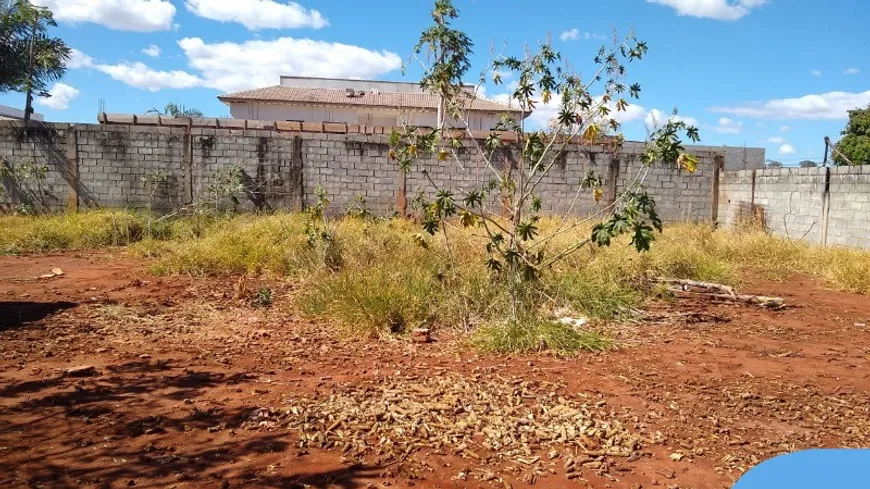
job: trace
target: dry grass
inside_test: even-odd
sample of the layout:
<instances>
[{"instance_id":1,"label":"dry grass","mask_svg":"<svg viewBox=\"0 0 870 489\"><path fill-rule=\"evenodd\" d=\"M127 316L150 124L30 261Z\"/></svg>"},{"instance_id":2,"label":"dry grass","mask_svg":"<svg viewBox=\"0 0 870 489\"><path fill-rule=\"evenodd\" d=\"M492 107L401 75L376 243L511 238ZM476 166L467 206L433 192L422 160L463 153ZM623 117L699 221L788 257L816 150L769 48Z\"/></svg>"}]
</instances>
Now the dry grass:
<instances>
[{"instance_id":1,"label":"dry grass","mask_svg":"<svg viewBox=\"0 0 870 489\"><path fill-rule=\"evenodd\" d=\"M153 273L205 275L265 275L290 278L302 284L299 305L308 314L330 320L350 336L375 336L403 332L423 324L477 331L476 342L482 348L496 351L600 349L607 343L599 336L566 328L547 319L557 310L603 319L617 318L657 293L645 279L651 275L711 281L739 286L748 273L781 280L798 273L818 278L836 290L870 294L870 251L836 248L821 248L772 236L752 227L737 231L716 230L709 226L684 224L667 227L649 253L638 254L623 239L606 248L586 247L546 272L526 320L506 327L507 294L502 281L484 269L483 238L461 228L450 227L450 254L442 235L427 238L429 250L416 245L412 236L420 230L413 222L402 220L380 221L345 219L335 222L335 248L341 257L341 268L326 270L317 250L308 245L302 214L248 215L222 219L186 218L159 222L147 233L147 215L117 210L43 217L0 217L0 251L14 253L125 246L135 255L149 259ZM589 228L579 227L561 235L551 243L556 248L587 237ZM543 234L557 226L555 220L542 223Z\"/></svg>"},{"instance_id":2,"label":"dry grass","mask_svg":"<svg viewBox=\"0 0 870 489\"><path fill-rule=\"evenodd\" d=\"M64 214L48 216L0 216L0 251L4 254L13 254L31 252L40 252L123 246L144 238L147 221L146 215L125 211L97 211L79 214Z\"/></svg>"}]
</instances>

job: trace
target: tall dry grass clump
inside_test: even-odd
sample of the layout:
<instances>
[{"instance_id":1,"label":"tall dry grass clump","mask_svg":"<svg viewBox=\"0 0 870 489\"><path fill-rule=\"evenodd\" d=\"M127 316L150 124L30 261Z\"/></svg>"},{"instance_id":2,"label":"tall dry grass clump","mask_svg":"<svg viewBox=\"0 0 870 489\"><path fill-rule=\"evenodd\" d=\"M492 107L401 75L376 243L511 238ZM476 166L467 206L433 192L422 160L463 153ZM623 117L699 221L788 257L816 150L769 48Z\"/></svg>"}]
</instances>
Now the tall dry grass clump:
<instances>
[{"instance_id":1,"label":"tall dry grass clump","mask_svg":"<svg viewBox=\"0 0 870 489\"><path fill-rule=\"evenodd\" d=\"M421 246L416 223L401 219L386 220L347 218L332 221L332 252L340 255L334 266L325 266L322 250L312 246L306 235L306 216L301 214L249 215L222 218L198 216L151 221L151 232L147 230L148 217L142 213L122 211L95 211L52 216L0 217L0 249L4 254L89 249L126 246L130 253L148 260L153 273L220 276L255 275L292 279L300 285L296 303L305 314L329 321L350 337L373 337L404 333L417 326L439 326L473 333L472 342L481 349L502 352L546 349L561 352L605 349L608 340L593 332L557 324L558 316L587 317L592 322L624 317L657 293L648 280L650 275L718 282L739 287L750 276L781 280L797 274L814 277L835 290L870 294L870 251L841 248L823 248L775 237L754 227L730 231L699 224L668 225L647 253L637 253L624 238L605 248L587 247L542 273L540 287L529 294L524 320L505 328L510 302L504 280L485 266L484 238L456 223L449 226L449 244L440 233L426 239L426 247ZM587 238L591 228L580 226L555 237L564 245ZM543 220L541 228L557 226L557 221Z\"/></svg>"},{"instance_id":2,"label":"tall dry grass clump","mask_svg":"<svg viewBox=\"0 0 870 489\"><path fill-rule=\"evenodd\" d=\"M110 210L100 210L90 212L49 215L17 216L18 215L0 216L0 253L9 254L73 250L119 246L125 246L143 239L146 235L147 217L144 213ZM171 231L164 226L153 231L156 235L164 236Z\"/></svg>"}]
</instances>

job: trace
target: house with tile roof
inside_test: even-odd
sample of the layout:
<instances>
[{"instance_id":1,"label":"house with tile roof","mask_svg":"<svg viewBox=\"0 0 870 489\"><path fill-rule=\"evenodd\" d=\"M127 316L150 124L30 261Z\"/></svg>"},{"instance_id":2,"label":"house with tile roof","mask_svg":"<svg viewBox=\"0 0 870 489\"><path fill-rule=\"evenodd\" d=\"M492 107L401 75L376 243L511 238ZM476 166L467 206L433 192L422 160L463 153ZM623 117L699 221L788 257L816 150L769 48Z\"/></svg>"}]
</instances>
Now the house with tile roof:
<instances>
[{"instance_id":1,"label":"house with tile roof","mask_svg":"<svg viewBox=\"0 0 870 489\"><path fill-rule=\"evenodd\" d=\"M398 126L402 122L409 125L425 127L436 127L439 101L437 96L426 92L416 83L283 76L279 85L218 96L219 100L228 105L232 118L245 119L308 122L330 122L390 127ZM526 116L521 109L474 96L474 86L466 86L467 100L464 107L468 114L468 125L471 130L490 130L507 114L516 119ZM452 120L451 125L455 127L464 127L464 123Z\"/></svg>"},{"instance_id":2,"label":"house with tile roof","mask_svg":"<svg viewBox=\"0 0 870 489\"><path fill-rule=\"evenodd\" d=\"M23 110L3 105L0 105L0 120L24 120L24 112ZM35 112L31 114L31 120L36 121L43 121L45 117L41 114Z\"/></svg>"}]
</instances>

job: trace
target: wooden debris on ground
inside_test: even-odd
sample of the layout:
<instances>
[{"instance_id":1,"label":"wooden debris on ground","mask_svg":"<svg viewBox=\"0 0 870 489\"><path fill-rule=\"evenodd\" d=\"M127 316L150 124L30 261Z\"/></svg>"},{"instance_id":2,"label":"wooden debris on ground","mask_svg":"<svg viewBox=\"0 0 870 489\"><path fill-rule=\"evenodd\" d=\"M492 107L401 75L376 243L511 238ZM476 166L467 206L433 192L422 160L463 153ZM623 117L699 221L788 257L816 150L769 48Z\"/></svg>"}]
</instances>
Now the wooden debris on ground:
<instances>
[{"instance_id":1,"label":"wooden debris on ground","mask_svg":"<svg viewBox=\"0 0 870 489\"><path fill-rule=\"evenodd\" d=\"M706 297L717 300L725 301L742 302L748 304L770 309L779 309L785 307L785 301L783 298L758 295L742 294L736 293L733 288L722 284L681 279L677 279L658 277L654 279L656 282L669 285L672 291L678 294L694 297Z\"/></svg>"},{"instance_id":2,"label":"wooden debris on ground","mask_svg":"<svg viewBox=\"0 0 870 489\"><path fill-rule=\"evenodd\" d=\"M427 328L417 328L412 331L411 337L413 342L420 343L428 343L432 341L431 334L431 330Z\"/></svg>"}]
</instances>

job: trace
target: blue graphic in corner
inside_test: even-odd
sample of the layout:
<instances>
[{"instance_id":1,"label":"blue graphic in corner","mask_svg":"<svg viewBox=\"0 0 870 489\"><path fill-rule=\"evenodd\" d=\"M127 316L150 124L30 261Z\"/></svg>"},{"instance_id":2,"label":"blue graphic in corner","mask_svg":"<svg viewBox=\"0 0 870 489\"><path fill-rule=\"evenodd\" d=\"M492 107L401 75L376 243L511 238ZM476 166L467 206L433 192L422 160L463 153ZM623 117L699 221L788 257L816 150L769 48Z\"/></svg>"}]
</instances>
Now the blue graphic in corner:
<instances>
[{"instance_id":1,"label":"blue graphic in corner","mask_svg":"<svg viewBox=\"0 0 870 489\"><path fill-rule=\"evenodd\" d=\"M777 457L761 464L748 472L734 485L732 489L870 489L870 450L809 450Z\"/></svg>"}]
</instances>

